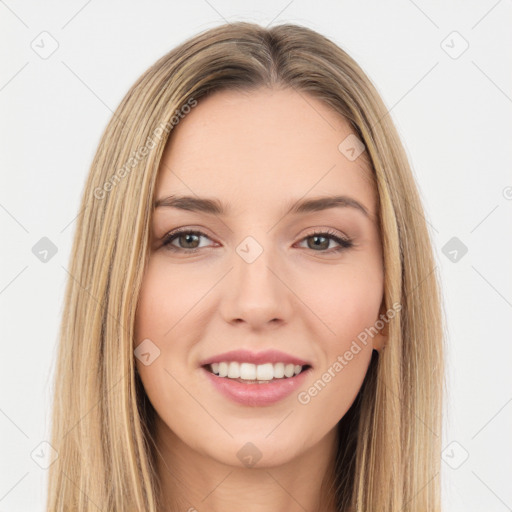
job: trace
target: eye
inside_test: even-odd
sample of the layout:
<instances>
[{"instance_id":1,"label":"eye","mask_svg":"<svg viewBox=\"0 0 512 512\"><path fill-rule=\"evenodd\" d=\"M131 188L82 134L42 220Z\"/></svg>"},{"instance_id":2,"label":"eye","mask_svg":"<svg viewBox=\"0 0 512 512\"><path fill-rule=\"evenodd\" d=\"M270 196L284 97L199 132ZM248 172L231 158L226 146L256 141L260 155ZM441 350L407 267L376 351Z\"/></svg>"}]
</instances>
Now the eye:
<instances>
[{"instance_id":1,"label":"eye","mask_svg":"<svg viewBox=\"0 0 512 512\"><path fill-rule=\"evenodd\" d=\"M167 250L178 252L194 252L209 245L200 245L201 238L210 239L206 234L197 230L179 229L167 234L164 238L162 244ZM335 253L349 248L353 246L353 242L349 239L338 236L334 231L329 230L325 231L315 231L309 234L300 241L305 241L312 240L312 243L308 243L308 248L314 251L319 252ZM331 242L335 242L339 245L327 251ZM173 244L177 239L179 246Z\"/></svg>"},{"instance_id":2,"label":"eye","mask_svg":"<svg viewBox=\"0 0 512 512\"><path fill-rule=\"evenodd\" d=\"M162 244L167 250L174 251L194 252L198 249L204 247L199 245L201 238L209 238L202 231L182 229L180 230L176 230L166 235L163 240ZM172 245L176 239L181 246Z\"/></svg>"},{"instance_id":3,"label":"eye","mask_svg":"<svg viewBox=\"0 0 512 512\"><path fill-rule=\"evenodd\" d=\"M351 239L341 237L331 230L325 231L314 231L302 239L302 241L307 241L311 239L313 243L307 243L308 247L309 248L317 252L326 252L330 253L337 252L353 247L353 243ZM339 247L335 247L331 250L321 250L324 249L329 249L329 245L332 240L337 243Z\"/></svg>"}]
</instances>

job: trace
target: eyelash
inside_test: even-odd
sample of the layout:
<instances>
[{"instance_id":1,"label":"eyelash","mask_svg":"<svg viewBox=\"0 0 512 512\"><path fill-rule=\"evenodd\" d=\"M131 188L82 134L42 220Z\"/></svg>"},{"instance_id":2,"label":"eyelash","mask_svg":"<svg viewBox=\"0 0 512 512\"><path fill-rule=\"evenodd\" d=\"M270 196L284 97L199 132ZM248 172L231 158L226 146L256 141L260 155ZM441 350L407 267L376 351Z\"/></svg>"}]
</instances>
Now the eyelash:
<instances>
[{"instance_id":1,"label":"eyelash","mask_svg":"<svg viewBox=\"0 0 512 512\"><path fill-rule=\"evenodd\" d=\"M350 248L353 247L354 243L351 239L339 237L336 233L331 230L316 230L301 239L300 242L316 236L321 236L333 240L339 244L339 246L333 249L322 251L313 251L316 252L332 254L333 253L337 253ZM179 248L170 244L179 235L184 233L209 238L206 234L200 231L183 228L171 232L164 236L162 245L167 250L174 252L194 253L205 247L198 247L193 249Z\"/></svg>"}]
</instances>

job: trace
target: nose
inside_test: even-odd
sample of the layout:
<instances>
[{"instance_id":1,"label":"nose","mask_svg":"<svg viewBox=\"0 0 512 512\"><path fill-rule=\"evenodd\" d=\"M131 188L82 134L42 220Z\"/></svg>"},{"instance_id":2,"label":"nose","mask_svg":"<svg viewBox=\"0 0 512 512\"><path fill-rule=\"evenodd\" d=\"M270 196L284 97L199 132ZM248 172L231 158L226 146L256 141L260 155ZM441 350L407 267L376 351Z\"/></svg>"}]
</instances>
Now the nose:
<instances>
[{"instance_id":1,"label":"nose","mask_svg":"<svg viewBox=\"0 0 512 512\"><path fill-rule=\"evenodd\" d=\"M220 301L220 312L224 320L231 324L239 324L244 323L254 330L256 330L289 322L292 314L292 301L293 293L290 288L283 265L275 252L265 248L253 262L250 258L245 258L243 252L234 251L232 257L232 269L223 281L222 297Z\"/></svg>"}]
</instances>

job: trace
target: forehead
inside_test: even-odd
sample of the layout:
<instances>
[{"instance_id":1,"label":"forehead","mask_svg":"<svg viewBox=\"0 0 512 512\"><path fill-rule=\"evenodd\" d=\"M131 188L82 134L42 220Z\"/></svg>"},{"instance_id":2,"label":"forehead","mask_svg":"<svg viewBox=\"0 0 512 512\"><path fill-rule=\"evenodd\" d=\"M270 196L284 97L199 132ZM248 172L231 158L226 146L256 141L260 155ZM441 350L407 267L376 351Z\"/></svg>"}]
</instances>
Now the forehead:
<instances>
[{"instance_id":1,"label":"forehead","mask_svg":"<svg viewBox=\"0 0 512 512\"><path fill-rule=\"evenodd\" d=\"M322 102L307 94L289 89L274 90L262 88L251 91L221 91L202 99L173 129L162 158L157 183L156 198L169 194L177 194L220 197L224 202L243 208L268 208L288 202L289 198L327 194L345 194L353 196L365 204L370 212L374 212L374 188L371 178L371 170L365 152L352 162L338 147L354 131L345 119Z\"/></svg>"}]
</instances>

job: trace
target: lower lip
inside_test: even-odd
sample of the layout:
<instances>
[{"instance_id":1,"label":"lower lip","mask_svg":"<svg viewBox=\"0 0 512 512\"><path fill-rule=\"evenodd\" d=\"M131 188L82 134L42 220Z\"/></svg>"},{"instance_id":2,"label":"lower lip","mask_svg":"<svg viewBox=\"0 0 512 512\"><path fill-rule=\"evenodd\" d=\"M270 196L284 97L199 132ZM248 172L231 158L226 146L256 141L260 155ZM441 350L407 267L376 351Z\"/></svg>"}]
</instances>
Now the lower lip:
<instances>
[{"instance_id":1,"label":"lower lip","mask_svg":"<svg viewBox=\"0 0 512 512\"><path fill-rule=\"evenodd\" d=\"M273 404L287 397L301 386L312 368L309 368L296 376L288 378L277 379L267 383L243 383L224 377L220 377L212 373L205 368L201 367L214 387L223 395L238 403L250 406L264 406Z\"/></svg>"}]
</instances>

